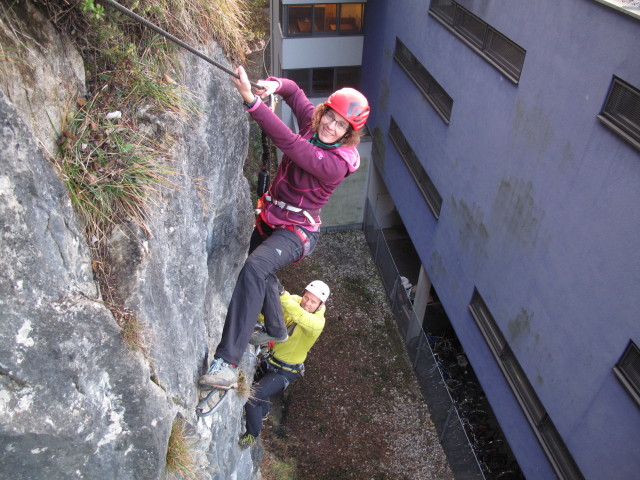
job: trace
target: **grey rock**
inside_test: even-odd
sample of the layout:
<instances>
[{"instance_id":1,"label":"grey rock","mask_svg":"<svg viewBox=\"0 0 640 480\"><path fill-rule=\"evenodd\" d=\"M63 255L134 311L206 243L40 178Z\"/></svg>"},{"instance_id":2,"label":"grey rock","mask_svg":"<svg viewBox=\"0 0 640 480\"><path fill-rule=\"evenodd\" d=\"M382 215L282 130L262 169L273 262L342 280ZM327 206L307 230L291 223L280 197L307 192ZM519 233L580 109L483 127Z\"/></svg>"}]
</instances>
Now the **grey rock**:
<instances>
[{"instance_id":1,"label":"grey rock","mask_svg":"<svg viewBox=\"0 0 640 480\"><path fill-rule=\"evenodd\" d=\"M162 473L172 415L163 391L149 380L149 367L140 356L129 352L123 344L113 316L98 300L87 247L75 223L69 201L59 179L30 134L30 130L4 95L0 92L0 208L1 254L0 371L0 477L21 479L40 478L134 478L133 472L140 472L144 478L154 478Z\"/></svg>"},{"instance_id":2,"label":"grey rock","mask_svg":"<svg viewBox=\"0 0 640 480\"><path fill-rule=\"evenodd\" d=\"M171 178L177 187L163 189L161 202L149 211L148 234L134 224L121 225L111 232L108 243L109 261L123 306L133 311L145 327L149 355L129 350L122 342L120 327L103 302L93 276L90 253L63 186L42 147L55 141L55 129L37 129L33 121L35 99L58 80L62 63L71 61L70 72L82 72L81 60L65 49L42 49L39 67L45 73L20 102L0 90L0 357L0 478L161 479L165 473L167 445L173 421L178 417L186 419L197 441L194 450L202 478L243 480L255 477L257 460L236 445L243 428L242 411L245 400L233 391L213 416L198 419L194 413L200 394L196 386L219 340L236 277L246 257L253 216L242 167L247 152L248 120L228 76L193 56L183 56L186 84L198 97L204 115L190 121L172 114L159 115L143 107L134 114L140 126L152 135L170 134L177 139L168 166L177 172ZM48 101L46 111L63 119L67 95ZM240 368L251 373L254 358L248 351ZM219 61L225 62L222 52L214 45L208 53ZM68 88L70 98L82 93L80 84Z\"/></svg>"},{"instance_id":3,"label":"grey rock","mask_svg":"<svg viewBox=\"0 0 640 480\"><path fill-rule=\"evenodd\" d=\"M3 45L3 60L0 67L0 87L15 106L47 154L51 157L56 151L56 139L61 135L67 111L75 107L77 98L85 95L85 75L83 61L70 38L57 32L51 23L28 1L6 3L0 10L6 16L0 23L0 35Z\"/></svg>"}]
</instances>

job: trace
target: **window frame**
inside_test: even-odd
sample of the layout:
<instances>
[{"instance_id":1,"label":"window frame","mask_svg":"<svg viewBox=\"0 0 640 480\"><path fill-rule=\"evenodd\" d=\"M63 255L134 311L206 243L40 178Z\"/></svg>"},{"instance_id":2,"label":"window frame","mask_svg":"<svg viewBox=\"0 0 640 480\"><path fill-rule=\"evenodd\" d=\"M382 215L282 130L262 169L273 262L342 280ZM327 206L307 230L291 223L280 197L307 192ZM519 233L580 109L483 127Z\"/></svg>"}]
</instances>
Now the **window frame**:
<instances>
[{"instance_id":1,"label":"window frame","mask_svg":"<svg viewBox=\"0 0 640 480\"><path fill-rule=\"evenodd\" d=\"M358 89L360 84L361 68L360 64L351 66L329 67L320 67L296 69L286 69L282 71L283 78L290 78L291 72L295 72L306 73L305 83L301 85L300 82L297 82L308 97L314 97L328 95L339 89L347 86ZM332 70L332 88L325 90L314 90L314 71L320 70ZM339 81L340 75L350 72L351 80L344 81Z\"/></svg>"},{"instance_id":2,"label":"window frame","mask_svg":"<svg viewBox=\"0 0 640 480\"><path fill-rule=\"evenodd\" d=\"M515 42L454 0L449 0L449 4L440 4L436 6L436 2L440 2L444 0L431 0L428 11L431 16L480 56L503 74L514 84L518 84L523 70L526 54L526 50ZM516 62L512 61L497 50L490 48L491 43L488 41L493 38L501 39L505 45L510 45L515 53L521 54L521 58ZM484 27L482 38L472 35L470 30L463 28L461 22L467 18ZM454 14L449 14L450 9Z\"/></svg>"},{"instance_id":3,"label":"window frame","mask_svg":"<svg viewBox=\"0 0 640 480\"><path fill-rule=\"evenodd\" d=\"M300 38L338 36L362 36L365 32L365 27L364 23L366 2L333 3L329 2L320 4L311 3L307 4L283 4L281 0L280 5L282 33L284 38ZM336 26L335 31L317 31L315 27L316 7L321 5L331 5L336 6ZM298 33L289 31L289 20L290 8L302 8L306 7L311 9L310 28L308 32L302 32ZM341 28L342 10L344 5L360 5L361 9L361 28L358 30L344 30Z\"/></svg>"},{"instance_id":4,"label":"window frame","mask_svg":"<svg viewBox=\"0 0 640 480\"><path fill-rule=\"evenodd\" d=\"M630 363L636 363L640 362L640 348L630 339L623 353L613 369L614 373L624 388L639 407L640 407L640 380L639 378L640 372L631 370L628 368Z\"/></svg>"},{"instance_id":5,"label":"window frame","mask_svg":"<svg viewBox=\"0 0 640 480\"><path fill-rule=\"evenodd\" d=\"M603 124L638 150L640 150L640 119L637 124L622 113L620 108L608 108L610 103L620 103L620 99L614 102L614 97L621 91L634 97L635 103L633 104L634 112L640 118L640 89L620 78L614 75L612 80L601 110L597 117Z\"/></svg>"},{"instance_id":6,"label":"window frame","mask_svg":"<svg viewBox=\"0 0 640 480\"><path fill-rule=\"evenodd\" d=\"M453 104L453 99L439 83L434 78L402 41L396 36L396 45L394 50L393 57L397 64L402 68L412 81L425 97L428 102L447 125L449 124L452 112ZM403 51L398 52L401 45Z\"/></svg>"},{"instance_id":7,"label":"window frame","mask_svg":"<svg viewBox=\"0 0 640 480\"><path fill-rule=\"evenodd\" d=\"M526 375L515 355L477 288L475 288L469 306L471 314L512 391L558 478L570 480L584 480L584 477L545 408Z\"/></svg>"},{"instance_id":8,"label":"window frame","mask_svg":"<svg viewBox=\"0 0 640 480\"><path fill-rule=\"evenodd\" d=\"M398 151L421 194L427 203L431 212L437 221L439 218L443 200L439 192L406 138L391 115L388 134L392 142Z\"/></svg>"}]
</instances>

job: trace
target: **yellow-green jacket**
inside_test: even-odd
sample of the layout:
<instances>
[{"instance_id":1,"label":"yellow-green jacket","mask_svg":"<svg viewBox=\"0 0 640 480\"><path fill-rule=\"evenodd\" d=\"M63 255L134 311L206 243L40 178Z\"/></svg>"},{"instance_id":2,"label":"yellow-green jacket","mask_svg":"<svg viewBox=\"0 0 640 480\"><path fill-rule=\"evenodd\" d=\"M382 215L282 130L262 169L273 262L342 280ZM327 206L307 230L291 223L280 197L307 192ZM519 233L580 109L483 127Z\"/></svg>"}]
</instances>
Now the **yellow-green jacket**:
<instances>
[{"instance_id":1,"label":"yellow-green jacket","mask_svg":"<svg viewBox=\"0 0 640 480\"><path fill-rule=\"evenodd\" d=\"M316 312L310 313L304 310L300 305L302 298L296 295L292 295L285 291L280 297L286 326L289 331L289 339L285 342L275 344L272 350L274 357L284 362L292 364L300 364L304 362L309 351L320 335L324 327L325 323L324 313L326 309L324 304L320 306ZM259 321L263 322L262 313L259 317ZM290 327L294 327L292 333Z\"/></svg>"}]
</instances>

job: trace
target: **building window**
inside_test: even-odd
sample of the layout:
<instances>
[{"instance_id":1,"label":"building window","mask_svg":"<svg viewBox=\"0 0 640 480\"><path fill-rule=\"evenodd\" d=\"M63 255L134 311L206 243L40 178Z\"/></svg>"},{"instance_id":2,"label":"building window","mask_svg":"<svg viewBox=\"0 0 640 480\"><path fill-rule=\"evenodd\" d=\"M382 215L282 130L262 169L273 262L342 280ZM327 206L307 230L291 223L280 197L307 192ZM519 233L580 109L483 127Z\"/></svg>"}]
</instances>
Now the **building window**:
<instances>
[{"instance_id":1,"label":"building window","mask_svg":"<svg viewBox=\"0 0 640 480\"><path fill-rule=\"evenodd\" d=\"M614 372L627 391L640 407L640 349L633 341L629 341L628 345L619 361L614 368Z\"/></svg>"},{"instance_id":2,"label":"building window","mask_svg":"<svg viewBox=\"0 0 640 480\"><path fill-rule=\"evenodd\" d=\"M583 480L583 476L560 435L510 347L507 341L478 291L476 288L469 306L472 315L491 351L532 427L556 474L560 479Z\"/></svg>"},{"instance_id":3,"label":"building window","mask_svg":"<svg viewBox=\"0 0 640 480\"><path fill-rule=\"evenodd\" d=\"M396 39L396 45L394 53L394 58L416 85L443 120L448 124L450 119L452 108L453 100L447 93L410 51L399 39Z\"/></svg>"},{"instance_id":4,"label":"building window","mask_svg":"<svg viewBox=\"0 0 640 480\"><path fill-rule=\"evenodd\" d=\"M364 3L322 4L288 5L281 4L281 10L285 36L311 36L334 35L361 35L363 31Z\"/></svg>"},{"instance_id":5,"label":"building window","mask_svg":"<svg viewBox=\"0 0 640 480\"><path fill-rule=\"evenodd\" d=\"M304 91L307 96L312 96L327 95L341 88L346 87L359 88L360 67L336 67L334 68L291 69L283 71L283 76L296 82L300 88Z\"/></svg>"},{"instance_id":6,"label":"building window","mask_svg":"<svg viewBox=\"0 0 640 480\"><path fill-rule=\"evenodd\" d=\"M396 123L392 117L389 129L389 136L399 152L421 193L428 205L435 218L439 218L442 202L442 198L411 147Z\"/></svg>"},{"instance_id":7,"label":"building window","mask_svg":"<svg viewBox=\"0 0 640 480\"><path fill-rule=\"evenodd\" d=\"M526 51L515 43L453 0L432 0L429 9L431 15L492 65L503 73L514 83L518 83L523 67Z\"/></svg>"},{"instance_id":8,"label":"building window","mask_svg":"<svg viewBox=\"0 0 640 480\"><path fill-rule=\"evenodd\" d=\"M617 134L633 145L636 149L640 149L640 89L637 88L619 78L614 76L606 99L603 108L598 117L604 124L610 128Z\"/></svg>"}]
</instances>

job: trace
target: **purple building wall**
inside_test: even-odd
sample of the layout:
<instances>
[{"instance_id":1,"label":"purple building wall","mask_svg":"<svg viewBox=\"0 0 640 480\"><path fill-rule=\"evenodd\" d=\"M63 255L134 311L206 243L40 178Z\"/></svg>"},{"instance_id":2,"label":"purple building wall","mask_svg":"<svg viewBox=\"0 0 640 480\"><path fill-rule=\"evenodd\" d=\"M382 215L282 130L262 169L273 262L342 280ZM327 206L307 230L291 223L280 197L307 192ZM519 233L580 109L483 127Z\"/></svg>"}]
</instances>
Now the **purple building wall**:
<instances>
[{"instance_id":1,"label":"purple building wall","mask_svg":"<svg viewBox=\"0 0 640 480\"><path fill-rule=\"evenodd\" d=\"M526 50L524 66L517 86L428 14L429 2L372 0L367 3L365 46L361 87L373 106L370 121L380 173L427 272L479 378L524 473L531 480L557 477L470 313L469 302L477 287L585 479L640 479L640 410L612 372L630 339L640 345L640 152L597 120L614 75L640 89L640 19L590 0L509 0L459 1L463 6ZM392 56L398 37L453 99L451 120L447 126ZM438 221L433 217L387 132L392 116L444 200Z\"/></svg>"}]
</instances>

